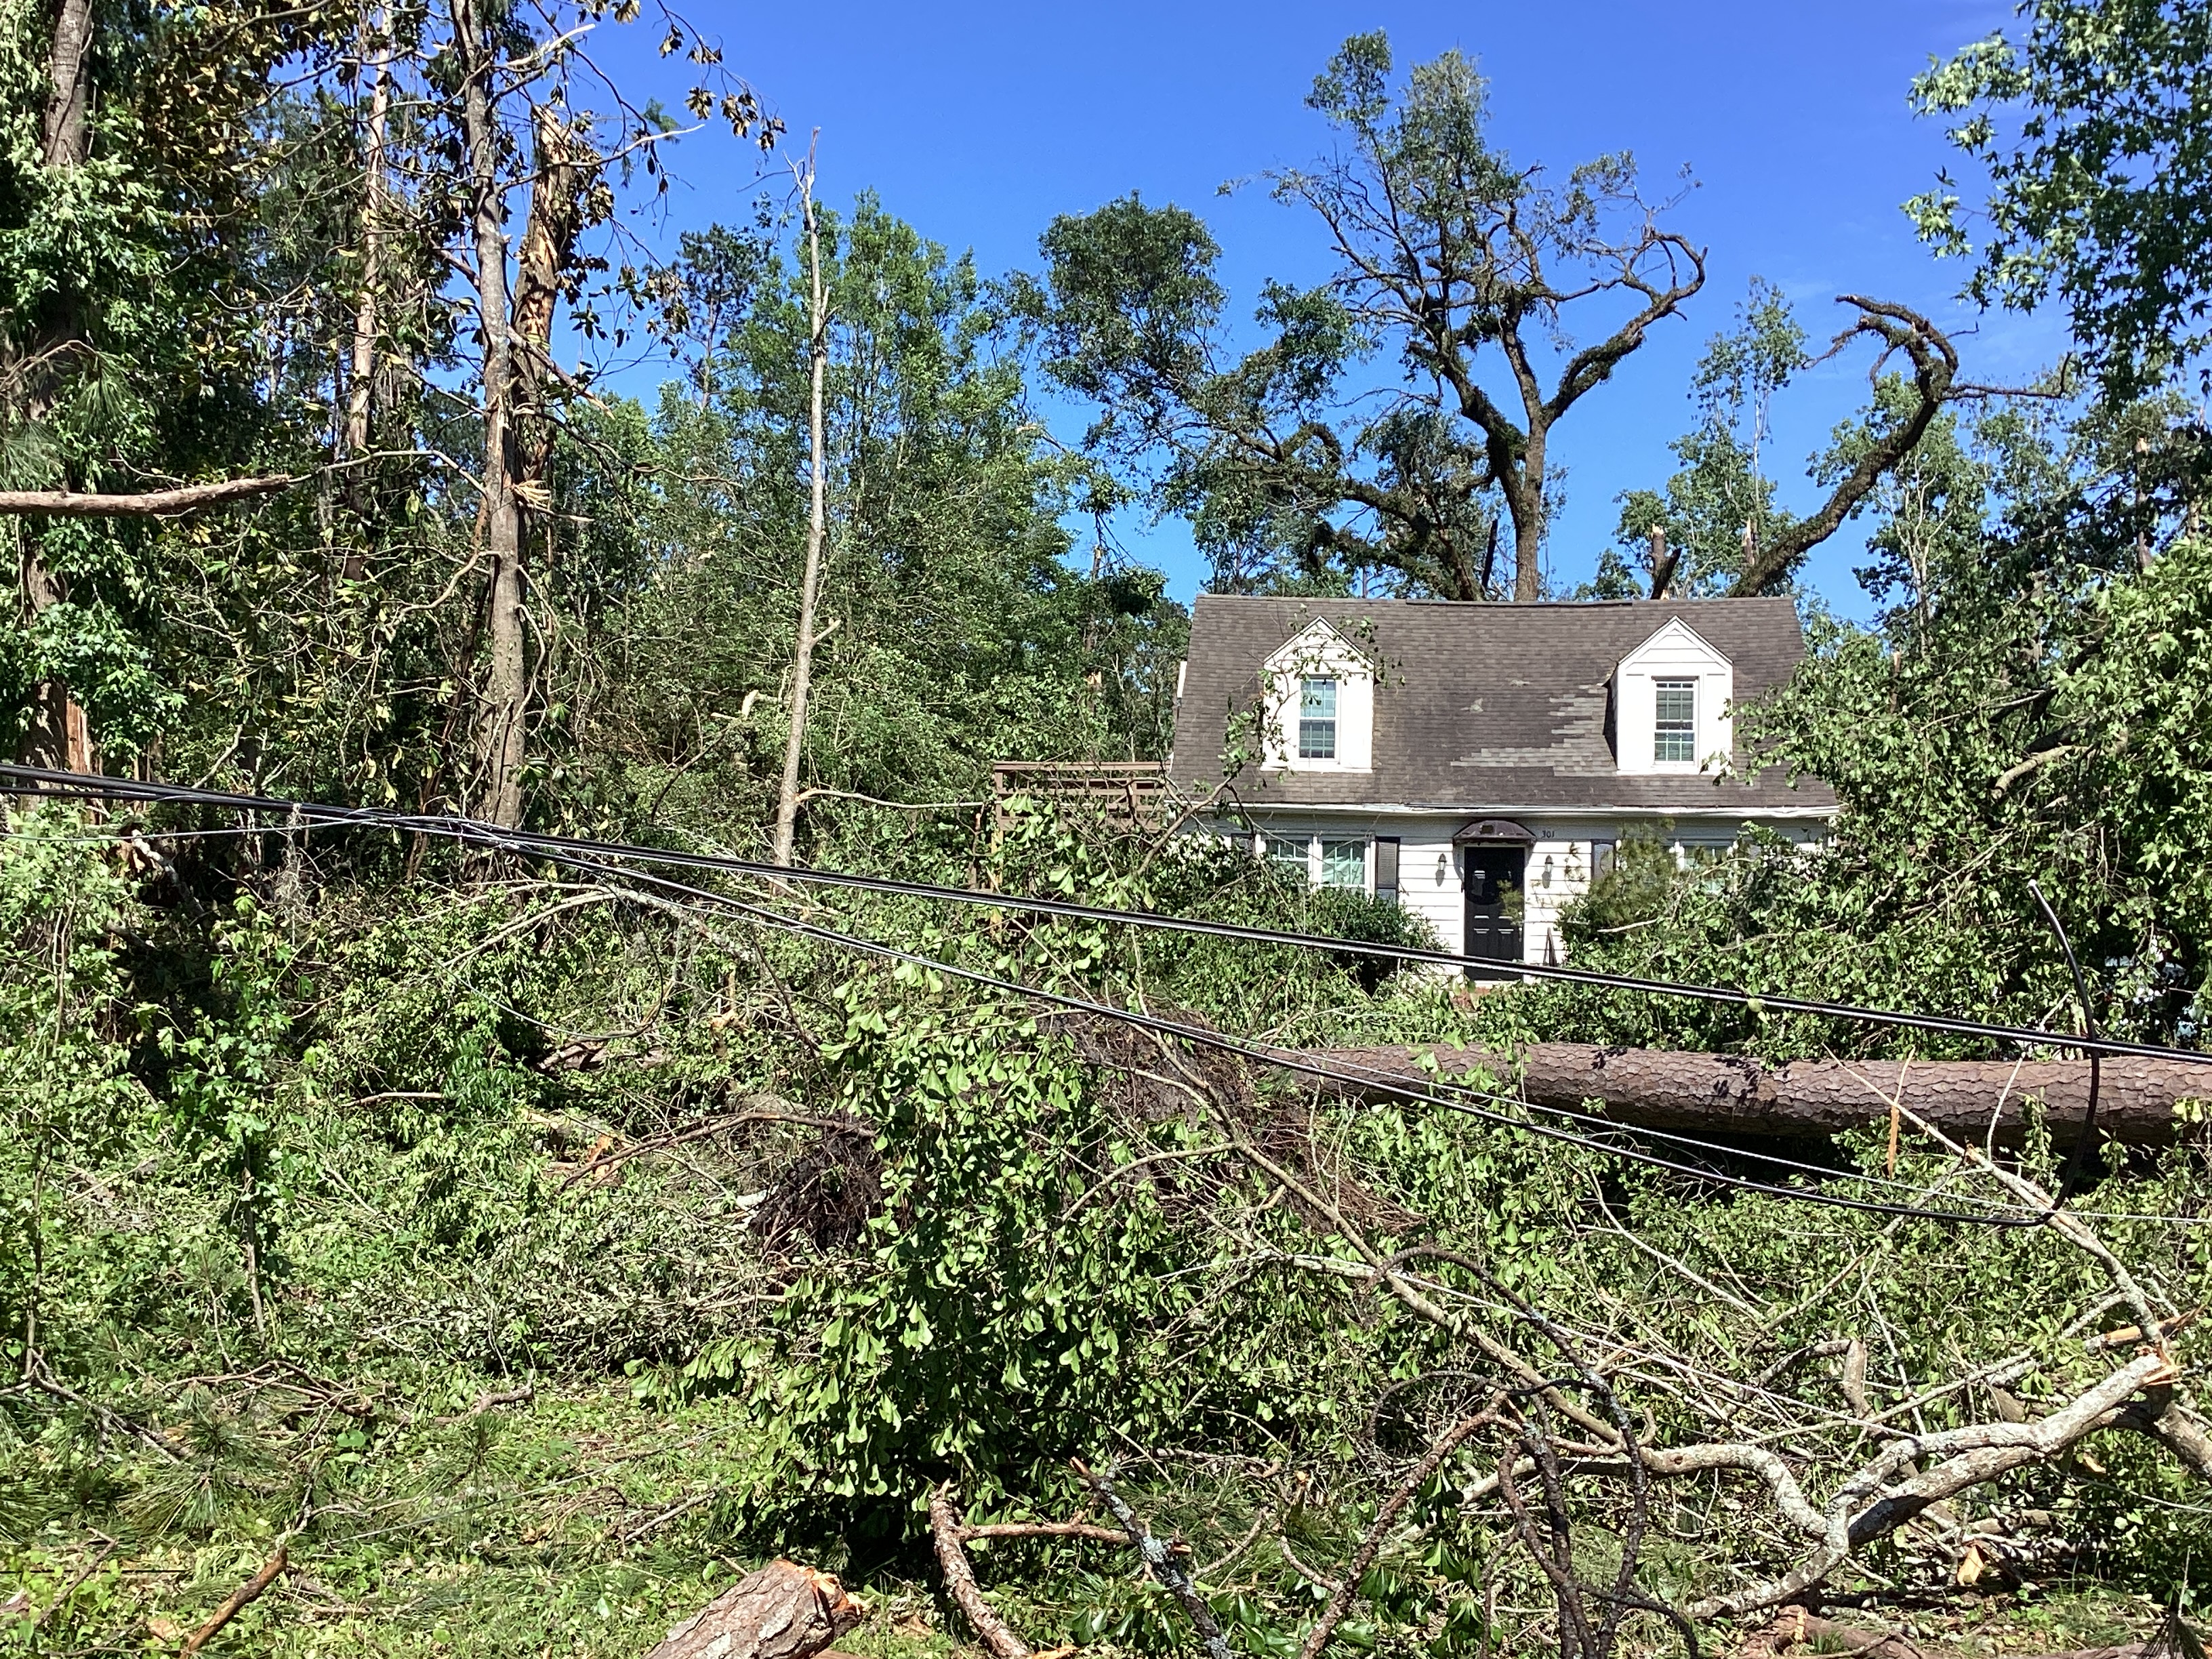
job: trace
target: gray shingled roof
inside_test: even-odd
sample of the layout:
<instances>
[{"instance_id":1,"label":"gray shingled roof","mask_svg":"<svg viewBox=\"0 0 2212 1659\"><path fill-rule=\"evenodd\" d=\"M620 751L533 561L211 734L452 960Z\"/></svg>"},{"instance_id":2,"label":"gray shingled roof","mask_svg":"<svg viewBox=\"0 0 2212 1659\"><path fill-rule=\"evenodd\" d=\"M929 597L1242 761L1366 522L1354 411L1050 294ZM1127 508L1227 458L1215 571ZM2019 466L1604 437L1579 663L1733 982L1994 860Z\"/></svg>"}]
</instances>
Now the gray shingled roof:
<instances>
[{"instance_id":1,"label":"gray shingled roof","mask_svg":"<svg viewBox=\"0 0 2212 1659\"><path fill-rule=\"evenodd\" d=\"M1732 661L1738 704L1783 681L1804 653L1795 605L1789 598L1527 605L1200 596L1194 609L1188 666L1177 714L1172 775L1185 788L1206 789L1218 779L1229 715L1254 704L1262 662L1279 647L1322 617L1381 661L1384 677L1376 692L1373 767L1368 774L1243 772L1234 787L1249 804L1398 804L1474 811L1517 808L1637 807L1692 811L1832 809L1835 799L1826 786L1808 780L1793 787L1774 769L1753 782L1694 775L1621 775L1607 741L1609 680L1617 662L1675 617Z\"/></svg>"}]
</instances>

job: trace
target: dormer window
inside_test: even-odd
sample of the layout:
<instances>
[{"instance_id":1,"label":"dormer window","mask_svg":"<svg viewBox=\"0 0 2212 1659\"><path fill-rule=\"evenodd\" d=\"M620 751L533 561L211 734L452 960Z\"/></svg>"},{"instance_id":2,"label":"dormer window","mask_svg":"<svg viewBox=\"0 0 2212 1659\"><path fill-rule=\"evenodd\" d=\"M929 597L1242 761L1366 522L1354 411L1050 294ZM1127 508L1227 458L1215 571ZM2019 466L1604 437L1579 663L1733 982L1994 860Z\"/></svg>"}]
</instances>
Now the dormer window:
<instances>
[{"instance_id":1,"label":"dormer window","mask_svg":"<svg viewBox=\"0 0 2212 1659\"><path fill-rule=\"evenodd\" d=\"M1617 664L1613 690L1612 733L1618 768L1623 774L1694 773L1726 765L1732 751L1735 678L1732 663L1678 617L1671 617Z\"/></svg>"},{"instance_id":2,"label":"dormer window","mask_svg":"<svg viewBox=\"0 0 2212 1659\"><path fill-rule=\"evenodd\" d=\"M1696 761L1697 757L1697 682L1692 679L1658 679L1654 684L1656 714L1654 731L1654 760L1662 763Z\"/></svg>"},{"instance_id":3,"label":"dormer window","mask_svg":"<svg viewBox=\"0 0 2212 1659\"><path fill-rule=\"evenodd\" d=\"M1272 652L1262 665L1260 684L1262 701L1258 712L1263 723L1262 766L1266 770L1318 773L1365 773L1371 769L1374 756L1377 665L1328 619L1316 619Z\"/></svg>"},{"instance_id":4,"label":"dormer window","mask_svg":"<svg viewBox=\"0 0 2212 1659\"><path fill-rule=\"evenodd\" d=\"M1298 732L1299 758L1334 760L1337 757L1337 702L1338 682L1334 677L1306 677L1302 679Z\"/></svg>"}]
</instances>

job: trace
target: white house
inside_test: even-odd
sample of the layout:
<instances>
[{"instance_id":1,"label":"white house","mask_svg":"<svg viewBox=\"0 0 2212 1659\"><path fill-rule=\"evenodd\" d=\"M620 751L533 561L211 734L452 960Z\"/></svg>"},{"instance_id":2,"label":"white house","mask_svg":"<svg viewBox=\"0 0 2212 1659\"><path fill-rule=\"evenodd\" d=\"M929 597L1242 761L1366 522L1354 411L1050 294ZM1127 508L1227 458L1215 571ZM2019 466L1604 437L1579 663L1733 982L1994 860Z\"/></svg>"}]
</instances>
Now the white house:
<instances>
[{"instance_id":1,"label":"white house","mask_svg":"<svg viewBox=\"0 0 2212 1659\"><path fill-rule=\"evenodd\" d=\"M1258 851L1297 868L1311 881L1390 897L1427 919L1447 949L1508 962L1560 960L1556 919L1632 833L1661 834L1685 851L1729 844L1747 823L1802 841L1818 839L1836 804L1826 787L1767 773L1747 781L1734 738L1733 708L1785 678L1804 652L1793 602L1789 598L1534 605L1206 596L1196 602L1178 703L1171 776L1184 791L1218 793L1223 833L1256 833Z\"/></svg>"}]
</instances>

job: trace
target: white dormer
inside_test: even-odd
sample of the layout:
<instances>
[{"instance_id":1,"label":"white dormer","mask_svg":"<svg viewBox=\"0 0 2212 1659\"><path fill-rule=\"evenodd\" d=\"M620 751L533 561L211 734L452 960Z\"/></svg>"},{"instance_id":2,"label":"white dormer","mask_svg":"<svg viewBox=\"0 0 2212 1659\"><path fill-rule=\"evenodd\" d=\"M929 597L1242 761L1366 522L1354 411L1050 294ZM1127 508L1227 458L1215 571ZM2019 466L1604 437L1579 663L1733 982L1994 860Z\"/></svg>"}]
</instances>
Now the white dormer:
<instances>
[{"instance_id":1,"label":"white dormer","mask_svg":"<svg viewBox=\"0 0 2212 1659\"><path fill-rule=\"evenodd\" d=\"M1273 653L1261 665L1265 726L1263 769L1303 772L1369 772L1372 766L1375 670L1370 659L1325 621L1316 621Z\"/></svg>"},{"instance_id":2,"label":"white dormer","mask_svg":"<svg viewBox=\"0 0 2212 1659\"><path fill-rule=\"evenodd\" d=\"M1732 751L1732 664L1679 617L1673 617L1617 665L1614 688L1615 749L1619 770L1624 774L1695 773L1724 768Z\"/></svg>"}]
</instances>

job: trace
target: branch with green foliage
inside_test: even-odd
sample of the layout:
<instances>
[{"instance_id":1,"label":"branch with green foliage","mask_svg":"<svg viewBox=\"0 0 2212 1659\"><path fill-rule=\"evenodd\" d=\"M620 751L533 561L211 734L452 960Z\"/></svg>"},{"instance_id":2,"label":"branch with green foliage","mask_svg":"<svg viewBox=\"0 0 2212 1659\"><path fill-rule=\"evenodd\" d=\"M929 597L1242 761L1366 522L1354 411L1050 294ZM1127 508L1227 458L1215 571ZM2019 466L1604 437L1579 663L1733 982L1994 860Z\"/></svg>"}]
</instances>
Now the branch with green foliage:
<instances>
[{"instance_id":1,"label":"branch with green foliage","mask_svg":"<svg viewBox=\"0 0 2212 1659\"><path fill-rule=\"evenodd\" d=\"M1704 285L1704 252L1658 222L1668 203L1646 200L1630 156L1601 155L1552 185L1540 166L1516 166L1486 135L1485 82L1457 52L1413 66L1396 89L1388 40L1376 33L1350 39L1316 80L1307 102L1348 141L1348 154L1272 176L1277 200L1310 209L1322 224L1336 270L1313 290L1269 283L1257 313L1268 343L1239 356L1229 346L1215 240L1194 215L1127 198L1088 216L1058 218L1042 237L1043 273L1010 284L1010 307L1039 341L1048 370L1063 387L1102 406L1089 444L1127 463L1156 463L1155 503L1190 518L1223 588L1301 586L1340 592L1365 572L1413 591L1465 600L1496 597L1496 532L1500 516L1511 526L1511 598L1538 599L1555 427ZM1395 357L1401 380L1389 389L1358 384L1355 368L1380 352ZM1570 318L1603 311L1615 310L1589 343L1562 343Z\"/></svg>"},{"instance_id":2,"label":"branch with green foliage","mask_svg":"<svg viewBox=\"0 0 2212 1659\"><path fill-rule=\"evenodd\" d=\"M1950 176L1907 204L1923 238L1942 254L1975 260L1965 292L1978 303L2029 311L2054 296L2067 308L2075 348L2111 402L2136 397L2199 358L2212 338L2212 244L2202 232L2212 204L2212 155L2203 138L2212 115L2212 12L2185 0L2023 0L2021 38L1996 33L1915 78L1912 99L1919 113L1957 119L1948 137L1989 179L1989 195L1978 213L1964 202Z\"/></svg>"}]
</instances>

